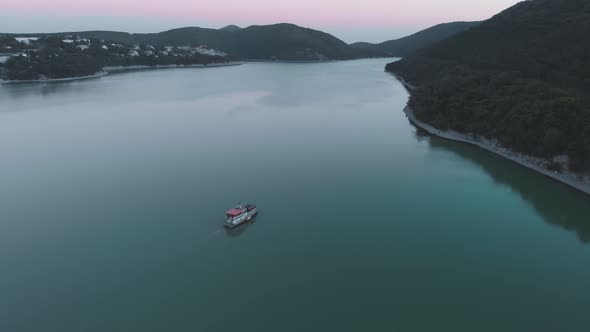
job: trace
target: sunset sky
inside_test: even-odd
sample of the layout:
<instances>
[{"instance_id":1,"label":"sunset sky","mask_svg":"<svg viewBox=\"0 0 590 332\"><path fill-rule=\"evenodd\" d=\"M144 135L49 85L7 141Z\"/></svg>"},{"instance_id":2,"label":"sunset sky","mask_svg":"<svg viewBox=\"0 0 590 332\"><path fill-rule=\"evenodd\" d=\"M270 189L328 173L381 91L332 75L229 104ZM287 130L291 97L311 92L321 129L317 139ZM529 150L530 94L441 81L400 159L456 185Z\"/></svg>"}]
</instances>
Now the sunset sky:
<instances>
[{"instance_id":1,"label":"sunset sky","mask_svg":"<svg viewBox=\"0 0 590 332\"><path fill-rule=\"evenodd\" d=\"M230 24L243 26L287 22L326 31L348 42L361 40L375 42L396 38L439 23L464 20L484 20L498 12L515 4L519 0L402 0L357 0L353 1L337 0L224 0L220 1L186 0L172 0L160 1L138 0L0 0L0 32L50 32L97 29L137 32L155 32L183 26L196 26L217 28Z\"/></svg>"}]
</instances>

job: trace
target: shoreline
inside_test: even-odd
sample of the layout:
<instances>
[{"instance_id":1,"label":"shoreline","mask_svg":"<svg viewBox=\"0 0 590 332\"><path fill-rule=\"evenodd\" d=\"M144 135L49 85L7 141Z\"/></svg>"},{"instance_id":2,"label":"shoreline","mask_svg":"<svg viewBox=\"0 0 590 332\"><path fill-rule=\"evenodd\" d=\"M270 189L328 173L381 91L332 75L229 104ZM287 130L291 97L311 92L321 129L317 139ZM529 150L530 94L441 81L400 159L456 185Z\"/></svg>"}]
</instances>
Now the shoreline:
<instances>
[{"instance_id":1,"label":"shoreline","mask_svg":"<svg viewBox=\"0 0 590 332\"><path fill-rule=\"evenodd\" d=\"M326 63L344 61L350 61L348 60L337 60L333 59L325 60L280 60L260 59L244 59L243 61L247 63L286 63L299 64L303 64L310 63L308 64Z\"/></svg>"},{"instance_id":2,"label":"shoreline","mask_svg":"<svg viewBox=\"0 0 590 332\"><path fill-rule=\"evenodd\" d=\"M406 106L403 110L407 117L413 124L432 135L442 138L467 144L473 145L502 157L559 182L584 193L590 194L590 176L577 174L567 170L559 172L554 172L542 167L547 160L522 154L503 147L497 143L497 141L483 138L475 139L468 135L457 132L452 130L442 131L417 119L409 106ZM396 75L398 79L410 94L414 87Z\"/></svg>"},{"instance_id":3,"label":"shoreline","mask_svg":"<svg viewBox=\"0 0 590 332\"><path fill-rule=\"evenodd\" d=\"M184 65L166 65L150 66L146 65L124 66L116 66L104 67L102 71L92 75L54 79L21 80L0 80L0 84L9 84L32 83L42 83L65 82L98 78L105 76L111 73L140 70L148 70L182 68L210 68L232 66L238 66L243 64L243 62L231 62L227 63L202 64Z\"/></svg>"},{"instance_id":4,"label":"shoreline","mask_svg":"<svg viewBox=\"0 0 590 332\"><path fill-rule=\"evenodd\" d=\"M91 75L76 77L71 77L55 79L48 79L26 80L5 80L7 81L0 80L0 84L8 84L31 83L45 83L60 82L64 82L80 80L84 80L98 78L105 76L110 73L104 70L95 74Z\"/></svg>"},{"instance_id":5,"label":"shoreline","mask_svg":"<svg viewBox=\"0 0 590 332\"><path fill-rule=\"evenodd\" d=\"M103 68L103 70L109 73L114 73L119 72L139 70L160 69L188 68L213 68L217 67L238 66L243 64L243 62L229 62L225 63L219 63L203 64L181 65L158 65L154 66L144 65L122 66L108 66Z\"/></svg>"},{"instance_id":6,"label":"shoreline","mask_svg":"<svg viewBox=\"0 0 590 332\"><path fill-rule=\"evenodd\" d=\"M353 61L371 59L397 59L400 57L385 56L383 57L366 57L346 59L337 59L315 60L281 60L259 59L243 59L242 61L245 63L276 63L299 64L309 64L328 63L349 61Z\"/></svg>"}]
</instances>

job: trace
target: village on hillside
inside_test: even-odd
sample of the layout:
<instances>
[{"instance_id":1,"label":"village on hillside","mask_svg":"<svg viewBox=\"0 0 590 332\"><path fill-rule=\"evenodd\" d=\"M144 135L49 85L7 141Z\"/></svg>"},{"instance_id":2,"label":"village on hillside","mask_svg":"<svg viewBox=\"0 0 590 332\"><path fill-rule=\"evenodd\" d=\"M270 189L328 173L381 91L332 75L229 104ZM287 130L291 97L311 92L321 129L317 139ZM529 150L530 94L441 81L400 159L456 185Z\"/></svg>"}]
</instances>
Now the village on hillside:
<instances>
[{"instance_id":1,"label":"village on hillside","mask_svg":"<svg viewBox=\"0 0 590 332\"><path fill-rule=\"evenodd\" d=\"M69 35L62 37L55 36L37 37L22 37L0 36L0 80L23 80L54 79L92 75L97 73L107 66L133 66L184 65L218 63L228 61L228 54L221 51L209 48L205 45L189 46L162 46L116 43L103 40L83 38Z\"/></svg>"}]
</instances>

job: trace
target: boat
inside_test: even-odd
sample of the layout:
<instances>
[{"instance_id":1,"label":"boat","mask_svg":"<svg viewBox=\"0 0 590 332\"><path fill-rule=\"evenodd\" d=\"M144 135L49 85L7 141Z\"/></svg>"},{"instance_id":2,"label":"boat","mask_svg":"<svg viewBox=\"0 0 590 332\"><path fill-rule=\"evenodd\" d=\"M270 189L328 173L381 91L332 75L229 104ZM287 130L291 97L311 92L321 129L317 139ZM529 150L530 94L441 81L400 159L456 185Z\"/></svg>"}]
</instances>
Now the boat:
<instances>
[{"instance_id":1,"label":"boat","mask_svg":"<svg viewBox=\"0 0 590 332\"><path fill-rule=\"evenodd\" d=\"M246 222L251 220L257 213L257 209L255 204L238 204L236 207L226 211L226 220L224 224L224 228L234 228Z\"/></svg>"}]
</instances>

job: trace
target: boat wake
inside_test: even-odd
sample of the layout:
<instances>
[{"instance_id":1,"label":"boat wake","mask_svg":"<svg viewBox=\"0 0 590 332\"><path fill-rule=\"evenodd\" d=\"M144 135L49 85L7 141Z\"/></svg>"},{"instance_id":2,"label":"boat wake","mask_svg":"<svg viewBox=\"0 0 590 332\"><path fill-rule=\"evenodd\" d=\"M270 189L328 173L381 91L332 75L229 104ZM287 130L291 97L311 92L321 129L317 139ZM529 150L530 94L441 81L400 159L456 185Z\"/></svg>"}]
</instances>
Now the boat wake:
<instances>
[{"instance_id":1,"label":"boat wake","mask_svg":"<svg viewBox=\"0 0 590 332\"><path fill-rule=\"evenodd\" d=\"M215 231L210 233L207 237L209 239L214 237L220 234L222 230L219 229Z\"/></svg>"}]
</instances>

